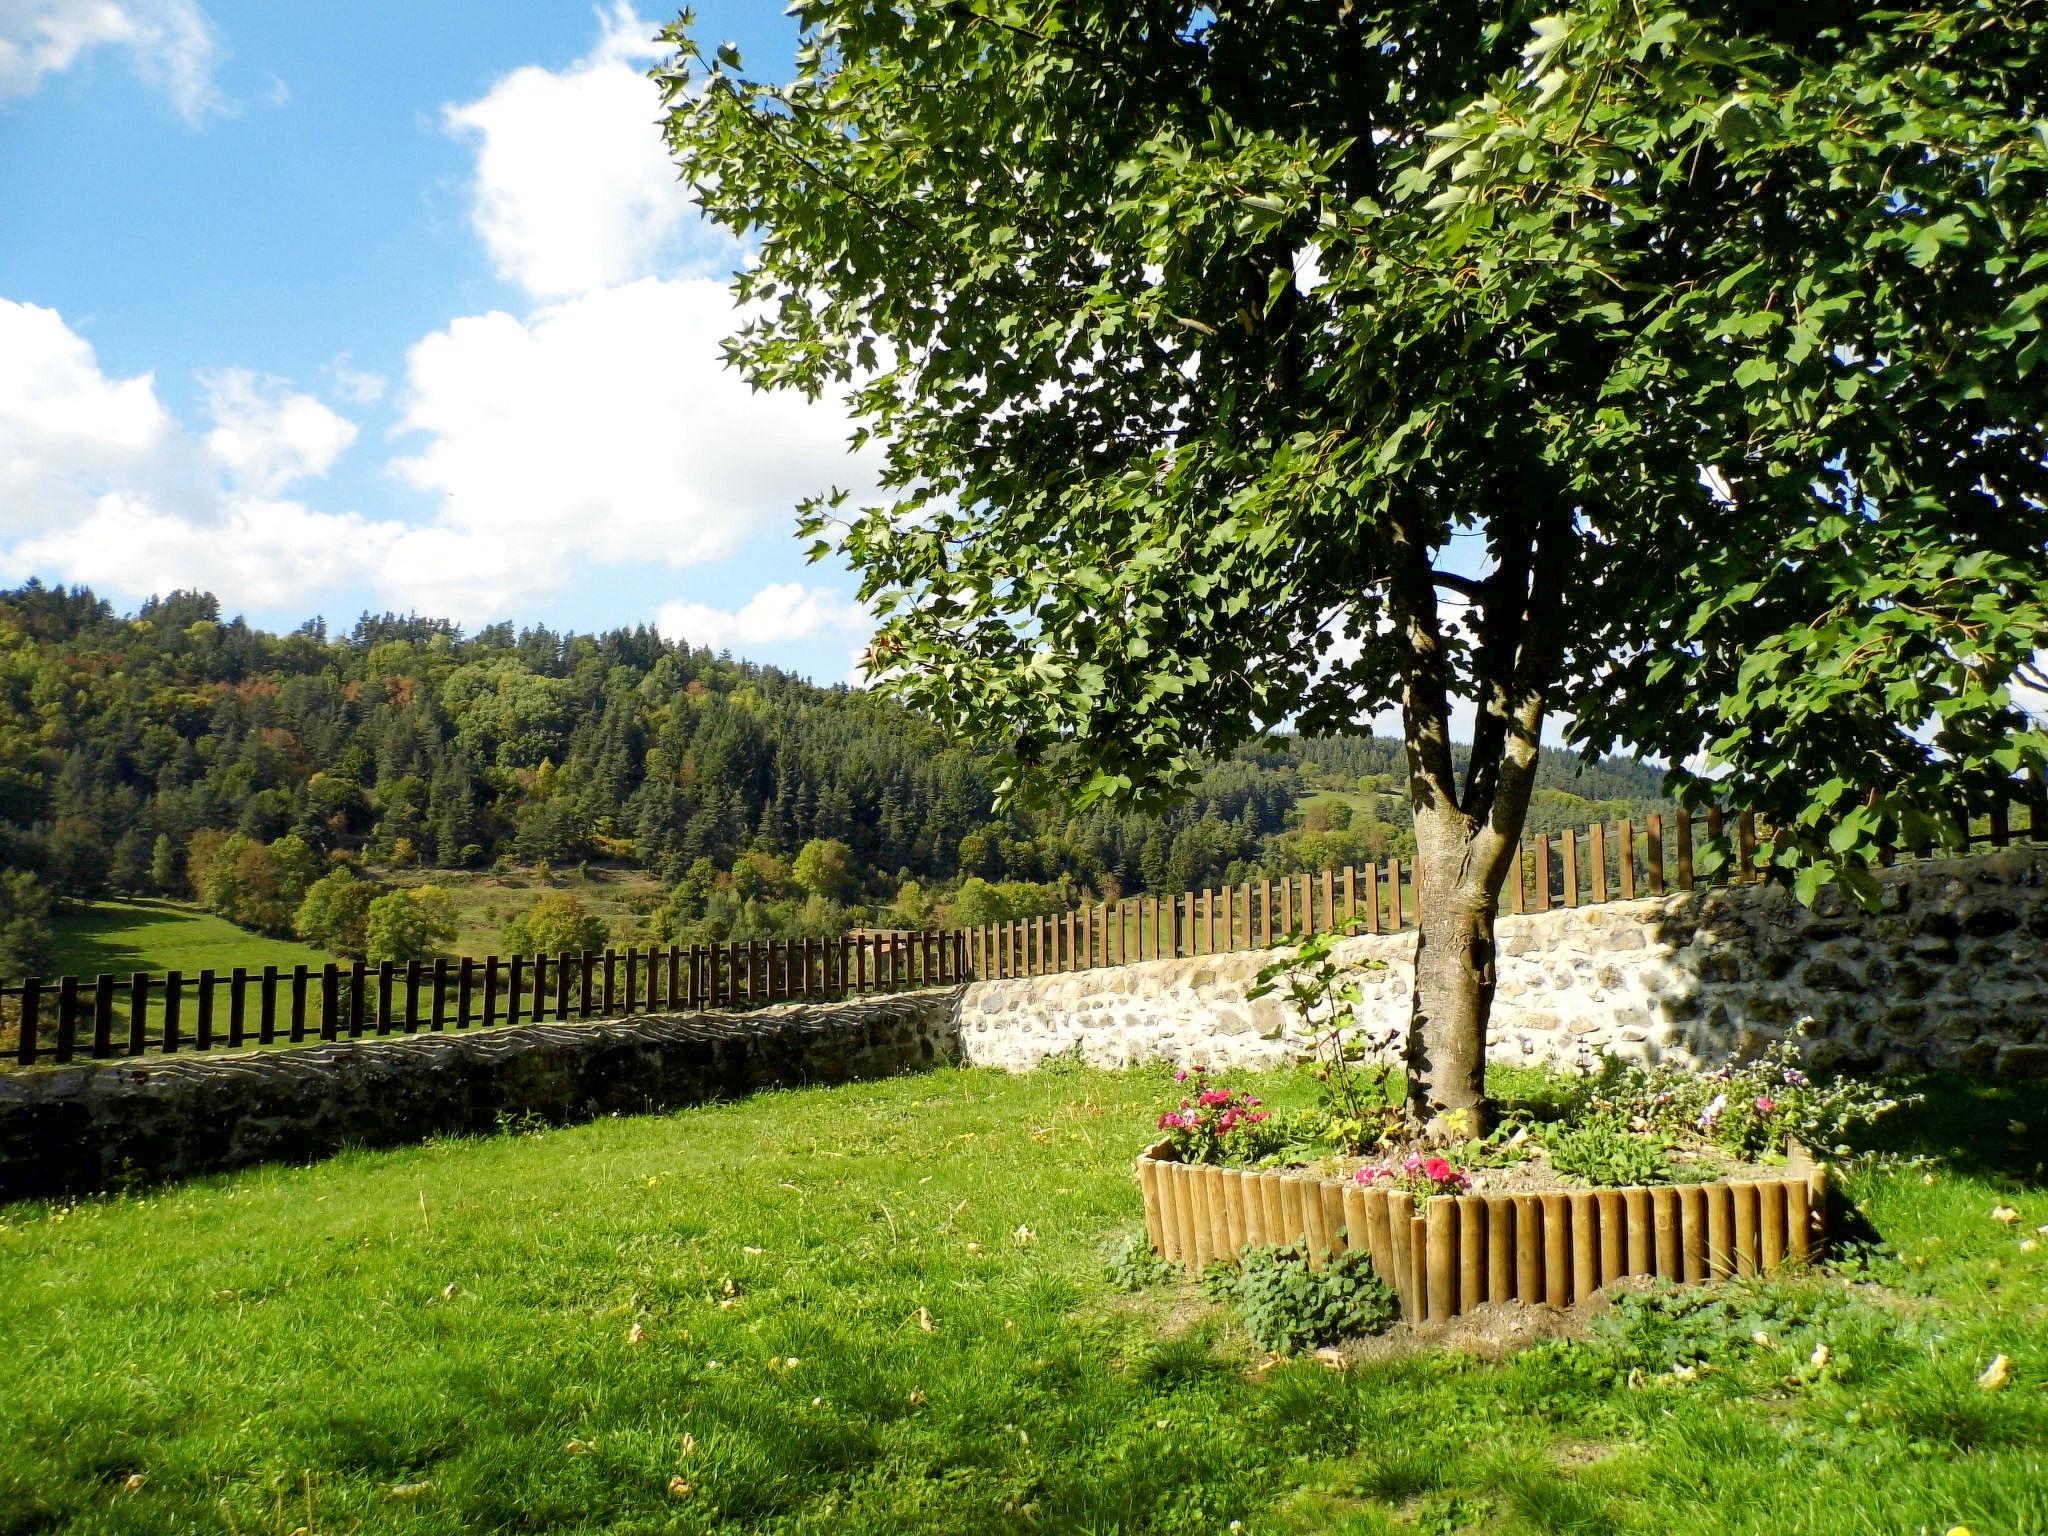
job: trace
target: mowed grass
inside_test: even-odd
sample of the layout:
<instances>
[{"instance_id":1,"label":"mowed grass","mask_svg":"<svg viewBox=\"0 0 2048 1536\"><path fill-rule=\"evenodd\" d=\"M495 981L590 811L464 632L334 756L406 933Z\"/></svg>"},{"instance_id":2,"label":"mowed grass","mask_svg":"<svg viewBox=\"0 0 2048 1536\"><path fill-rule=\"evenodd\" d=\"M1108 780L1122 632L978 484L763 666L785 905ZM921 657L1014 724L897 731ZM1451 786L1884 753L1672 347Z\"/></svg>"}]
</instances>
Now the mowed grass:
<instances>
[{"instance_id":1,"label":"mowed grass","mask_svg":"<svg viewBox=\"0 0 2048 1536\"><path fill-rule=\"evenodd\" d=\"M1239 1333L1182 1286L1122 1297L1105 1282L1102 1247L1140 1219L1129 1159L1166 1088L1161 1077L1066 1069L1017 1078L958 1070L651 1117L338 1158L62 1208L0 1210L0 1532L355 1532L1192 1533L1545 1532L2043 1533L2048 1521L2048 1256L2019 1247L2048 1216L2039 1162L2048 1091L1954 1083L1889 1132L1893 1156L1846 1181L1866 1220L1890 1242L1854 1296L1828 1274L1735 1291L1759 1319L1722 1328L1693 1380L1669 1372L1696 1342L1654 1331L1540 1346L1497 1362L1431 1351L1333 1370L1311 1360L1262 1369ZM1987 1393L1975 1378L2003 1352L2010 1384Z\"/></svg>"},{"instance_id":2,"label":"mowed grass","mask_svg":"<svg viewBox=\"0 0 2048 1536\"><path fill-rule=\"evenodd\" d=\"M606 922L613 947L644 946L657 942L647 917L663 898L659 880L647 871L626 866L592 865L579 869L480 871L428 869L372 870L373 877L391 884L410 886L433 884L447 893L456 911L458 927L449 953L477 958L506 953L501 936L505 921L530 909L541 896L557 890L575 894L587 911Z\"/></svg>"},{"instance_id":3,"label":"mowed grass","mask_svg":"<svg viewBox=\"0 0 2048 1536\"><path fill-rule=\"evenodd\" d=\"M307 945L252 933L195 906L161 899L121 897L65 907L52 922L55 952L49 974L89 976L105 973L124 977L137 971L158 974L175 969L189 977L206 968L224 974L239 966L255 970L265 966L323 965L335 957Z\"/></svg>"}]
</instances>

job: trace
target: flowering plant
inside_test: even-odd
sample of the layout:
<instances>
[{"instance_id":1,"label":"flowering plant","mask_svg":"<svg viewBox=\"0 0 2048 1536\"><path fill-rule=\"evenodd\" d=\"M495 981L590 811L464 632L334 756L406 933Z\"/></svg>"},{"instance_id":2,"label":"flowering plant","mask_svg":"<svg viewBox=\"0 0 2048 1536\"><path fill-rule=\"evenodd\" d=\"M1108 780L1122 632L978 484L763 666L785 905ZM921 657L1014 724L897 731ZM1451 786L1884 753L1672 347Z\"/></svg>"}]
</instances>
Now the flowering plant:
<instances>
[{"instance_id":1,"label":"flowering plant","mask_svg":"<svg viewBox=\"0 0 2048 1536\"><path fill-rule=\"evenodd\" d=\"M1817 1083L1799 1064L1797 1047L1787 1041L1746 1062L1730 1062L1704 1072L1668 1065L1648 1067L1607 1058L1579 1090L1570 1118L1610 1117L1639 1132L1656 1134L1674 1141L1701 1140L1743 1157L1781 1150L1791 1138L1813 1148L1841 1150L1845 1134L1917 1099L1888 1093L1880 1082L1838 1077Z\"/></svg>"},{"instance_id":2,"label":"flowering plant","mask_svg":"<svg viewBox=\"0 0 2048 1536\"><path fill-rule=\"evenodd\" d=\"M1471 1187L1470 1177L1441 1156L1412 1153L1398 1165L1390 1163L1361 1167L1354 1176L1358 1183L1369 1187L1387 1185L1405 1189L1414 1194L1424 1196L1462 1193Z\"/></svg>"},{"instance_id":3,"label":"flowering plant","mask_svg":"<svg viewBox=\"0 0 2048 1536\"><path fill-rule=\"evenodd\" d=\"M1345 1152L1364 1152L1386 1141L1402 1120L1400 1027L1368 1026L1359 1015L1363 994L1352 972L1386 969L1383 961L1367 960L1347 966L1334 958L1334 947L1341 935L1325 930L1302 939L1293 955L1263 967L1248 997L1256 999L1282 991L1305 1027L1310 1058L1305 1068L1316 1086L1317 1107L1301 1117L1303 1130L1314 1139Z\"/></svg>"},{"instance_id":4,"label":"flowering plant","mask_svg":"<svg viewBox=\"0 0 2048 1536\"><path fill-rule=\"evenodd\" d=\"M1169 1109L1159 1115L1156 1126L1164 1132L1176 1158L1183 1163L1250 1163L1274 1150L1282 1139L1270 1113L1254 1095L1222 1087L1203 1086L1203 1068L1176 1072L1176 1080L1184 1085L1192 1082L1198 1090L1193 1098L1181 1098L1178 1109Z\"/></svg>"}]
</instances>

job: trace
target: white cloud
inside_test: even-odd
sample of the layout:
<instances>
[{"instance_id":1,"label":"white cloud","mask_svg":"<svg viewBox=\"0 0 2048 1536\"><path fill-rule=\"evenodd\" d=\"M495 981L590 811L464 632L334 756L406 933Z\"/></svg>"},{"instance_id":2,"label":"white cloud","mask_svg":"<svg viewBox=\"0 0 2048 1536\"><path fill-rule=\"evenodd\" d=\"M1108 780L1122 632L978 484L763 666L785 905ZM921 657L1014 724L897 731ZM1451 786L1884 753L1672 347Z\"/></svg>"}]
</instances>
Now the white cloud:
<instances>
[{"instance_id":1,"label":"white cloud","mask_svg":"<svg viewBox=\"0 0 2048 1536\"><path fill-rule=\"evenodd\" d=\"M499 275L541 298L569 295L672 270L682 258L730 259L737 250L697 214L676 174L659 127L660 100L644 68L664 51L652 41L655 29L622 1L603 17L603 35L594 52L560 73L529 65L500 78L480 100L444 109L448 130L475 142L477 156L471 217Z\"/></svg>"},{"instance_id":2,"label":"white cloud","mask_svg":"<svg viewBox=\"0 0 2048 1536\"><path fill-rule=\"evenodd\" d=\"M311 395L291 390L286 381L230 368L205 379L209 410L215 425L205 440L209 451L238 490L272 496L295 481L324 474L355 439L357 427Z\"/></svg>"},{"instance_id":3,"label":"white cloud","mask_svg":"<svg viewBox=\"0 0 2048 1536\"><path fill-rule=\"evenodd\" d=\"M848 422L840 406L784 393L757 393L723 363L718 343L739 321L724 284L707 279L647 280L580 296L522 319L500 312L461 319L418 343L409 354L402 432L424 432L431 440L392 468L415 486L440 493L437 560L454 558L460 540L472 565L462 578L499 608L522 595L552 589L592 562L660 563L677 569L727 555L764 528L786 536L799 500L831 485L871 483L873 464L847 453Z\"/></svg>"},{"instance_id":4,"label":"white cloud","mask_svg":"<svg viewBox=\"0 0 2048 1536\"><path fill-rule=\"evenodd\" d=\"M67 70L83 55L102 46L126 49L139 76L165 94L187 122L195 122L224 105L211 79L219 50L211 26L193 0L0 0L0 100L33 92L45 76Z\"/></svg>"},{"instance_id":5,"label":"white cloud","mask_svg":"<svg viewBox=\"0 0 2048 1536\"><path fill-rule=\"evenodd\" d=\"M110 485L146 486L157 501L186 506L205 498L208 476L203 457L185 440L157 395L152 373L117 378L102 372L92 346L72 331L55 310L0 299L0 533L20 534L75 519Z\"/></svg>"},{"instance_id":6,"label":"white cloud","mask_svg":"<svg viewBox=\"0 0 2048 1536\"><path fill-rule=\"evenodd\" d=\"M768 585L738 610L725 610L698 603L670 602L659 609L655 628L667 640L715 649L769 645L817 637L829 633L866 635L872 631L873 617L857 602L849 601L829 590L793 582Z\"/></svg>"},{"instance_id":7,"label":"white cloud","mask_svg":"<svg viewBox=\"0 0 2048 1536\"><path fill-rule=\"evenodd\" d=\"M382 373L354 368L350 352L344 351L326 365L324 370L331 381L331 392L348 403L360 406L373 405L383 398L389 382Z\"/></svg>"},{"instance_id":8,"label":"white cloud","mask_svg":"<svg viewBox=\"0 0 2048 1536\"><path fill-rule=\"evenodd\" d=\"M354 434L353 425L283 383L235 370L208 380L216 428L203 442L182 428L157 397L153 375L109 376L90 347L54 310L0 300L0 571L80 582L138 597L182 586L210 588L235 605L285 606L377 567L405 532L400 524L326 513L273 497L291 479L321 472Z\"/></svg>"},{"instance_id":9,"label":"white cloud","mask_svg":"<svg viewBox=\"0 0 2048 1536\"><path fill-rule=\"evenodd\" d=\"M7 560L23 573L61 572L95 586L142 596L181 588L213 590L231 607L288 607L302 602L309 593L336 587L350 572L378 563L404 532L399 524L313 511L296 502L233 495L204 524L119 492L109 492L76 522L16 545Z\"/></svg>"}]
</instances>

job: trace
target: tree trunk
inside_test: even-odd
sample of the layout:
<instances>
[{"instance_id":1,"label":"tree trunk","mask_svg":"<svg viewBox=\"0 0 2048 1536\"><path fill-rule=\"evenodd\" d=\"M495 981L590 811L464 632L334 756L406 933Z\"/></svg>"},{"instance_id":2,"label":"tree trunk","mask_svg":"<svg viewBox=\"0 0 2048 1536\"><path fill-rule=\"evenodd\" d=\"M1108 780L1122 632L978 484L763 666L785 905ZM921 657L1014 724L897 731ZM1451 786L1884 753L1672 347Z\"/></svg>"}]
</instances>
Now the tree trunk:
<instances>
[{"instance_id":1,"label":"tree trunk","mask_svg":"<svg viewBox=\"0 0 2048 1536\"><path fill-rule=\"evenodd\" d=\"M1455 810L1439 806L1417 815L1416 903L1418 931L1407 1055L1410 1108L1415 1119L1435 1135L1480 1136L1492 1128L1485 1087L1486 1035L1496 981L1494 935L1501 869L1486 845L1498 840Z\"/></svg>"}]
</instances>

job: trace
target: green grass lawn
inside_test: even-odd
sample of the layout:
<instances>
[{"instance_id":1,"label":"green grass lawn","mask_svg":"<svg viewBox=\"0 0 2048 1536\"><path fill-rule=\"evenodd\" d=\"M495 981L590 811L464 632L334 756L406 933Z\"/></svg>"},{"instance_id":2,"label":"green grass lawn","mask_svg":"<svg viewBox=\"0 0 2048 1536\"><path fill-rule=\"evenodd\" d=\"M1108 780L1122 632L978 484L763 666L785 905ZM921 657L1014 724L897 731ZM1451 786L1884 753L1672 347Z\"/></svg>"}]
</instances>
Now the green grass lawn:
<instances>
[{"instance_id":1,"label":"green grass lawn","mask_svg":"<svg viewBox=\"0 0 2048 1536\"><path fill-rule=\"evenodd\" d=\"M1885 1240L1854 1292L1827 1274L1719 1292L1735 1305L1682 1317L1638 1306L1584 1341L1547 1343L1497 1362L1427 1351L1330 1369L1309 1359L1262 1370L1238 1331L1182 1286L1120 1296L1105 1281L1102 1247L1140 1219L1129 1167L1162 1079L1065 1069L1021 1077L950 1071L856 1087L775 1094L733 1105L270 1169L68 1208L0 1209L0 1532L380 1532L1167 1533L1569 1532L2044 1533L2048 1522L2048 1247L2020 1250L2048 1214L2039 1159L2048 1090L1951 1082L1888 1131L1892 1154L1844 1181ZM2011 1382L1989 1393L1975 1379L2002 1352Z\"/></svg>"},{"instance_id":2,"label":"green grass lawn","mask_svg":"<svg viewBox=\"0 0 2048 1536\"><path fill-rule=\"evenodd\" d=\"M663 898L659 879L643 870L621 866L592 865L582 869L555 869L544 875L535 870L485 871L421 869L373 871L376 878L405 886L433 884L447 892L457 911L458 930L450 954L479 958L506 953L500 934L507 919L529 909L544 893L567 890L579 897L587 911L606 921L614 947L644 946L657 942L646 916Z\"/></svg>"},{"instance_id":3,"label":"green grass lawn","mask_svg":"<svg viewBox=\"0 0 2048 1536\"><path fill-rule=\"evenodd\" d=\"M159 974L175 968L189 976L208 968L224 974L238 965L255 970L265 966L323 965L334 957L306 945L257 935L194 906L158 898L104 899L87 905L66 907L54 920L55 957L49 974L87 976L108 973L124 976L139 971Z\"/></svg>"}]
</instances>

